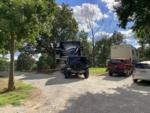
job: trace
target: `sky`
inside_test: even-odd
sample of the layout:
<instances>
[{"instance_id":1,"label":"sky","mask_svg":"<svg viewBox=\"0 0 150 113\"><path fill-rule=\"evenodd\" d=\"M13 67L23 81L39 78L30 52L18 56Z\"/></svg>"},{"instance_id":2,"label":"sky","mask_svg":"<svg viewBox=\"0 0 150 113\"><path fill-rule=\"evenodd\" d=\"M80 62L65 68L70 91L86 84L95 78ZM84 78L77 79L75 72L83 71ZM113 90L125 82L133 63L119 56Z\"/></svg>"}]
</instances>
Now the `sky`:
<instances>
[{"instance_id":1,"label":"sky","mask_svg":"<svg viewBox=\"0 0 150 113\"><path fill-rule=\"evenodd\" d=\"M119 27L119 22L117 18L117 16L115 12L113 7L119 5L119 2L115 2L115 0L56 0L57 4L61 5L63 3L68 4L73 11L74 15L75 18L78 23L79 30L83 30L89 33L90 35L90 31L87 23L90 23L93 27L96 32L97 30L96 37L97 35L97 40L100 40L102 35L107 35L111 36L115 30L116 31L121 32L123 35L124 33L124 39L127 43L132 45L137 48L140 46L135 38L134 34L130 28L132 27L133 23L128 23L126 30Z\"/></svg>"}]
</instances>

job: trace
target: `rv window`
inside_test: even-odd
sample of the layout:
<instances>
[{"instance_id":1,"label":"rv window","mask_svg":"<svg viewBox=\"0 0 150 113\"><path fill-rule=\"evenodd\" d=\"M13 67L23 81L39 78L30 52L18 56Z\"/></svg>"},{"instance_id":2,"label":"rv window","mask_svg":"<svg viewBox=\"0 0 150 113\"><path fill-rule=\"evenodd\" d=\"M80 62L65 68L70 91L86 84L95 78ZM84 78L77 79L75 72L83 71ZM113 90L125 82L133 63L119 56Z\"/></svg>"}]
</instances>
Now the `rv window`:
<instances>
[{"instance_id":1,"label":"rv window","mask_svg":"<svg viewBox=\"0 0 150 113\"><path fill-rule=\"evenodd\" d=\"M114 59L110 60L110 63L115 64L127 63L129 61L125 60L117 59Z\"/></svg>"},{"instance_id":2,"label":"rv window","mask_svg":"<svg viewBox=\"0 0 150 113\"><path fill-rule=\"evenodd\" d=\"M133 56L135 53L133 49L132 52Z\"/></svg>"}]
</instances>

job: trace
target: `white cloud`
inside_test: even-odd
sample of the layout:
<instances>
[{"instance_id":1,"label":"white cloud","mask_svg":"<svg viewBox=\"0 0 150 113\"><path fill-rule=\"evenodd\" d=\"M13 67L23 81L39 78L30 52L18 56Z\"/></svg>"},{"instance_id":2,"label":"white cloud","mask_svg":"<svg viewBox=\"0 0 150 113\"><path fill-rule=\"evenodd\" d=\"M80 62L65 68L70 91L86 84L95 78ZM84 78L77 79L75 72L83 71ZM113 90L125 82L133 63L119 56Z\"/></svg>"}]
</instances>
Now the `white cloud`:
<instances>
[{"instance_id":1,"label":"white cloud","mask_svg":"<svg viewBox=\"0 0 150 113\"><path fill-rule=\"evenodd\" d=\"M97 36L101 36L102 35L103 36L108 35L106 36L110 36L114 33L110 33L103 31L99 31L101 32L97 32L96 35Z\"/></svg>"},{"instance_id":2,"label":"white cloud","mask_svg":"<svg viewBox=\"0 0 150 113\"><path fill-rule=\"evenodd\" d=\"M75 18L79 24L79 30L83 30L87 32L88 32L90 31L89 26L89 24L93 26L91 27L97 27L98 25L97 26L97 21L99 21L103 19L104 18L108 18L108 15L102 13L101 9L95 4L85 3L80 6L78 6L72 7Z\"/></svg>"},{"instance_id":3,"label":"white cloud","mask_svg":"<svg viewBox=\"0 0 150 113\"><path fill-rule=\"evenodd\" d=\"M134 32L130 29L129 30L119 31L120 32L124 35L125 38L134 38L135 36Z\"/></svg>"},{"instance_id":4,"label":"white cloud","mask_svg":"<svg viewBox=\"0 0 150 113\"><path fill-rule=\"evenodd\" d=\"M137 39L136 38L134 32L130 29L128 30L124 31L126 30L122 31L118 31L120 32L124 35L124 39L127 44L130 44L136 48L139 48L140 46Z\"/></svg>"},{"instance_id":5,"label":"white cloud","mask_svg":"<svg viewBox=\"0 0 150 113\"><path fill-rule=\"evenodd\" d=\"M114 6L117 6L121 3L119 1L113 0L102 0L102 2L106 3L107 8L111 11L114 11Z\"/></svg>"},{"instance_id":6,"label":"white cloud","mask_svg":"<svg viewBox=\"0 0 150 113\"><path fill-rule=\"evenodd\" d=\"M96 39L94 40L98 41L102 39L104 35L105 36L109 36L106 38L110 38L108 37L112 36L113 33L109 33L104 31L99 31L101 32L97 32L95 35Z\"/></svg>"}]
</instances>

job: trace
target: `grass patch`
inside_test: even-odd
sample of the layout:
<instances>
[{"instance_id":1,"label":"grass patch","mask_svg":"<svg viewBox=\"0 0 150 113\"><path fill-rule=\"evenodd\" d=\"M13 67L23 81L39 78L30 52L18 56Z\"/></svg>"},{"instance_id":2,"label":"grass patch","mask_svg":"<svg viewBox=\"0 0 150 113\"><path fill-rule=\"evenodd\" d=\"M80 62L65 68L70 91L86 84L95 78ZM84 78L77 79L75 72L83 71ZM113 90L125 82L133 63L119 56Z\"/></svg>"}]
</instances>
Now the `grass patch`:
<instances>
[{"instance_id":1,"label":"grass patch","mask_svg":"<svg viewBox=\"0 0 150 113\"><path fill-rule=\"evenodd\" d=\"M90 69L90 74L102 74L106 73L106 68L90 68L89 71Z\"/></svg>"},{"instance_id":2,"label":"grass patch","mask_svg":"<svg viewBox=\"0 0 150 113\"><path fill-rule=\"evenodd\" d=\"M1 85L0 90L0 106L8 105L9 104L16 105L20 105L21 102L28 97L29 92L33 89L32 85L23 83L24 82L18 81L15 83L16 88L15 90L10 92L6 92L7 81L3 79L0 79L0 82L3 83L4 83L3 89Z\"/></svg>"}]
</instances>

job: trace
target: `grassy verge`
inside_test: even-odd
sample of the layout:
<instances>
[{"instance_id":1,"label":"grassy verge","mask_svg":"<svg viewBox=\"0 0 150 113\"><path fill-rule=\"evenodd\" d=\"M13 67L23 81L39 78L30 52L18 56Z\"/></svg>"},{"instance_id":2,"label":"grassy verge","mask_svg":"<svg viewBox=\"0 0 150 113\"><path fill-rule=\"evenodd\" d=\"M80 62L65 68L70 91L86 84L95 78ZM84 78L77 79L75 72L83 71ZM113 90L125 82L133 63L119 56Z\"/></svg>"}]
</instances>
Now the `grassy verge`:
<instances>
[{"instance_id":1,"label":"grassy verge","mask_svg":"<svg viewBox=\"0 0 150 113\"><path fill-rule=\"evenodd\" d=\"M106 68L90 68L90 74L102 74L106 73Z\"/></svg>"},{"instance_id":2,"label":"grassy verge","mask_svg":"<svg viewBox=\"0 0 150 113\"><path fill-rule=\"evenodd\" d=\"M16 105L20 105L21 102L28 97L29 93L33 88L32 85L23 83L21 81L17 81L15 84L16 88L14 91L10 92L6 92L6 90L5 90L7 86L7 81L4 79L0 79L0 106L8 105L9 104Z\"/></svg>"}]
</instances>

